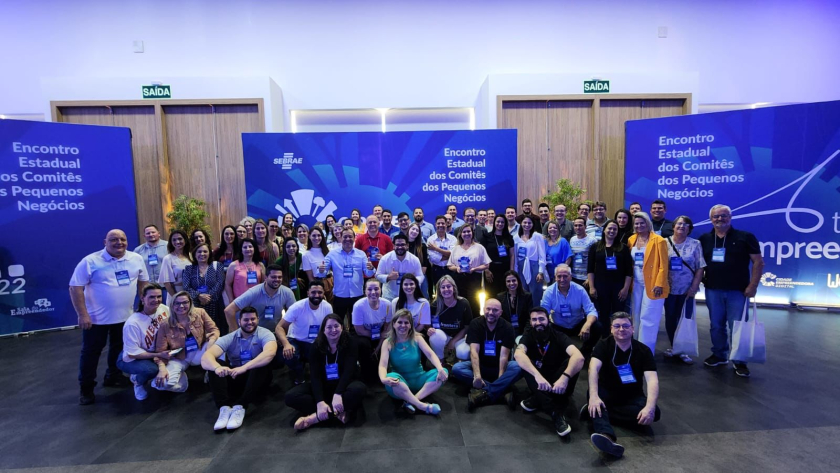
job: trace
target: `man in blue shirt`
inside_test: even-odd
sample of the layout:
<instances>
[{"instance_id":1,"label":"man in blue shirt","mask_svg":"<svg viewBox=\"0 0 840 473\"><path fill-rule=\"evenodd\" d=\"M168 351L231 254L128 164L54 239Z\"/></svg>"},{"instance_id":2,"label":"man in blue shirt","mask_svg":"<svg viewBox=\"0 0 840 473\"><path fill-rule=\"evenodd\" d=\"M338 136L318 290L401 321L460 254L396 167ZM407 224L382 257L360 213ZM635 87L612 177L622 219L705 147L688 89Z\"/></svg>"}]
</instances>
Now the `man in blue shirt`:
<instances>
[{"instance_id":1,"label":"man in blue shirt","mask_svg":"<svg viewBox=\"0 0 840 473\"><path fill-rule=\"evenodd\" d=\"M565 264L560 264L555 269L555 282L544 293L540 305L550 312L553 325L560 331L571 337L578 337L583 344L581 351L587 359L590 355L595 344L601 337L602 329L598 321L598 314L596 309L585 289L580 285L572 281L570 267Z\"/></svg>"},{"instance_id":2,"label":"man in blue shirt","mask_svg":"<svg viewBox=\"0 0 840 473\"><path fill-rule=\"evenodd\" d=\"M424 242L436 232L434 225L424 220L424 213L422 208L416 207L413 211L414 219L414 223L420 226Z\"/></svg>"},{"instance_id":3,"label":"man in blue shirt","mask_svg":"<svg viewBox=\"0 0 840 473\"><path fill-rule=\"evenodd\" d=\"M362 297L364 280L374 276L375 270L366 253L354 247L355 239L355 234L352 229L345 229L342 233L342 248L330 251L318 269L317 277L322 278L331 270L334 276L333 301L332 305L336 314L344 320L346 314L351 313L354 303Z\"/></svg>"},{"instance_id":4,"label":"man in blue shirt","mask_svg":"<svg viewBox=\"0 0 840 473\"><path fill-rule=\"evenodd\" d=\"M465 221L457 217L457 208L455 204L450 204L447 208L446 213L451 216L452 220L452 231L456 230L465 224Z\"/></svg>"},{"instance_id":5,"label":"man in blue shirt","mask_svg":"<svg viewBox=\"0 0 840 473\"><path fill-rule=\"evenodd\" d=\"M391 238L400 233L400 229L398 226L392 225L392 211L388 209L384 209L381 214L382 223L379 228L379 231L384 234Z\"/></svg>"}]
</instances>

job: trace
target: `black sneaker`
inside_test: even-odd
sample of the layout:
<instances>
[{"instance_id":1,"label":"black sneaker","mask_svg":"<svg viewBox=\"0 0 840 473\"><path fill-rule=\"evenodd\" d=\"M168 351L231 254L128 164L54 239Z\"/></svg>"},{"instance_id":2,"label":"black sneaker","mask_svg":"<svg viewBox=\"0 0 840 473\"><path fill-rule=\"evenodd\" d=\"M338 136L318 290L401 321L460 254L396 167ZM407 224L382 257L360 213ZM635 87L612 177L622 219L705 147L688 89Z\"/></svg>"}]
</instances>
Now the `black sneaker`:
<instances>
[{"instance_id":1,"label":"black sneaker","mask_svg":"<svg viewBox=\"0 0 840 473\"><path fill-rule=\"evenodd\" d=\"M718 357L714 355L709 356L704 362L704 366L712 367L729 364L728 363L728 361L724 359Z\"/></svg>"},{"instance_id":2,"label":"black sneaker","mask_svg":"<svg viewBox=\"0 0 840 473\"><path fill-rule=\"evenodd\" d=\"M554 427L557 434L561 437L563 437L567 435L571 432L571 428L566 421L563 415L555 413L552 413L552 418L554 423Z\"/></svg>"},{"instance_id":3,"label":"black sneaker","mask_svg":"<svg viewBox=\"0 0 840 473\"><path fill-rule=\"evenodd\" d=\"M594 446L599 450L611 456L618 458L622 457L625 450L623 446L615 442L606 435L598 433L593 433L590 438Z\"/></svg>"},{"instance_id":4,"label":"black sneaker","mask_svg":"<svg viewBox=\"0 0 840 473\"><path fill-rule=\"evenodd\" d=\"M750 371L745 363L734 363L734 366L735 374L740 377L749 378L751 375Z\"/></svg>"},{"instance_id":5,"label":"black sneaker","mask_svg":"<svg viewBox=\"0 0 840 473\"><path fill-rule=\"evenodd\" d=\"M590 420L590 416L588 408L588 403L582 406L579 413L579 420L582 421L586 421Z\"/></svg>"},{"instance_id":6,"label":"black sneaker","mask_svg":"<svg viewBox=\"0 0 840 473\"><path fill-rule=\"evenodd\" d=\"M468 396L467 409L470 413L474 412L476 408L486 404L489 399L488 393L484 390L472 389Z\"/></svg>"},{"instance_id":7,"label":"black sneaker","mask_svg":"<svg viewBox=\"0 0 840 473\"><path fill-rule=\"evenodd\" d=\"M536 411L538 407L534 403L532 398L527 398L520 402L520 405L524 411L528 412L532 412Z\"/></svg>"},{"instance_id":8,"label":"black sneaker","mask_svg":"<svg viewBox=\"0 0 840 473\"><path fill-rule=\"evenodd\" d=\"M129 379L121 374L109 376L104 378L103 383L103 387L126 387L132 384Z\"/></svg>"},{"instance_id":9,"label":"black sneaker","mask_svg":"<svg viewBox=\"0 0 840 473\"><path fill-rule=\"evenodd\" d=\"M81 405L89 405L95 403L95 396L92 390L80 390L79 403Z\"/></svg>"}]
</instances>

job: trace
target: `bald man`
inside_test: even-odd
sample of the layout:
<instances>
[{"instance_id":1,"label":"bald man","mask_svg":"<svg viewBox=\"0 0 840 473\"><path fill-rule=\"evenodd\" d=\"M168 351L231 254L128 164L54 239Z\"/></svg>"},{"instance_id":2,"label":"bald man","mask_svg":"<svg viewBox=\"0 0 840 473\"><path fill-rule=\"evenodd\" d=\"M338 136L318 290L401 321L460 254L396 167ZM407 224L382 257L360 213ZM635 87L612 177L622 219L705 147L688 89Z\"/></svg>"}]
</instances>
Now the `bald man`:
<instances>
[{"instance_id":1,"label":"bald man","mask_svg":"<svg viewBox=\"0 0 840 473\"><path fill-rule=\"evenodd\" d=\"M143 257L127 250L127 236L122 230L114 229L107 233L104 243L104 249L90 254L83 258L76 267L69 284L70 299L77 314L79 327L83 330L79 372L80 394L80 405L92 404L95 400L94 391L97 367L101 353L109 339L108 366L103 383L104 386L124 386L129 384L117 366L117 360L123 347L122 330L124 323L132 313L134 299L148 282L149 278Z\"/></svg>"}]
</instances>

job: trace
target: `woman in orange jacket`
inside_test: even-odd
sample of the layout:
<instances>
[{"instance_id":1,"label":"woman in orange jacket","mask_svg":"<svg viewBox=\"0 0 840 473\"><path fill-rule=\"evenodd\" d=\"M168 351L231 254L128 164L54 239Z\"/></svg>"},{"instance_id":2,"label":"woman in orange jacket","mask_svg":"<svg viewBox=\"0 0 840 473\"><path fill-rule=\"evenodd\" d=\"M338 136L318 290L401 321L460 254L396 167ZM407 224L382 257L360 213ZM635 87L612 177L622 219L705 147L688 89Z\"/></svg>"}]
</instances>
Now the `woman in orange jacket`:
<instances>
[{"instance_id":1,"label":"woman in orange jacket","mask_svg":"<svg viewBox=\"0 0 840 473\"><path fill-rule=\"evenodd\" d=\"M669 293L669 270L668 245L665 239L651 231L652 223L648 214L644 212L636 212L633 217L634 233L628 240L634 263L634 277L632 295L632 314L634 318L635 335L638 340L646 345L655 353L655 344L664 307L665 300Z\"/></svg>"}]
</instances>

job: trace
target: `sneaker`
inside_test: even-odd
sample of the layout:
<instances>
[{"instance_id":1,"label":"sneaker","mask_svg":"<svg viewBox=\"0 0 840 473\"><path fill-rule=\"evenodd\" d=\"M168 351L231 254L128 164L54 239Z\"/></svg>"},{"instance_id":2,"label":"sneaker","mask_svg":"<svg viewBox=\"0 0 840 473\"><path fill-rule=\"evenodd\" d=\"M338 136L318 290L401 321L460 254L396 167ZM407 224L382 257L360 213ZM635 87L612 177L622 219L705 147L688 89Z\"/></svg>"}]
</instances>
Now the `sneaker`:
<instances>
[{"instance_id":1,"label":"sneaker","mask_svg":"<svg viewBox=\"0 0 840 473\"><path fill-rule=\"evenodd\" d=\"M582 406L579 412L579 420L582 421L587 421L591 419L588 408L588 403Z\"/></svg>"},{"instance_id":2,"label":"sneaker","mask_svg":"<svg viewBox=\"0 0 840 473\"><path fill-rule=\"evenodd\" d=\"M139 401L141 401L145 400L148 396L148 394L144 386L139 384L135 384L134 386L134 390L135 398Z\"/></svg>"},{"instance_id":3,"label":"sneaker","mask_svg":"<svg viewBox=\"0 0 840 473\"><path fill-rule=\"evenodd\" d=\"M601 451L616 458L623 456L624 450L623 446L615 442L606 435L598 433L593 433L590 438L594 446Z\"/></svg>"},{"instance_id":4,"label":"sneaker","mask_svg":"<svg viewBox=\"0 0 840 473\"><path fill-rule=\"evenodd\" d=\"M95 396L92 389L89 390L85 389L80 390L79 403L81 405L89 405L95 403Z\"/></svg>"},{"instance_id":5,"label":"sneaker","mask_svg":"<svg viewBox=\"0 0 840 473\"><path fill-rule=\"evenodd\" d=\"M694 364L694 363L693 359L686 354L680 354L679 357L682 362L688 365L690 365Z\"/></svg>"},{"instance_id":6,"label":"sneaker","mask_svg":"<svg viewBox=\"0 0 840 473\"><path fill-rule=\"evenodd\" d=\"M529 412L533 412L537 410L537 407L533 401L532 398L528 398L521 401L520 405L524 411Z\"/></svg>"},{"instance_id":7,"label":"sneaker","mask_svg":"<svg viewBox=\"0 0 840 473\"><path fill-rule=\"evenodd\" d=\"M674 356L673 350L671 348L667 348L663 353L664 356L669 358Z\"/></svg>"},{"instance_id":8,"label":"sneaker","mask_svg":"<svg viewBox=\"0 0 840 473\"><path fill-rule=\"evenodd\" d=\"M487 403L489 399L488 393L484 390L472 389L468 396L467 409L470 413L474 412L476 408L481 406Z\"/></svg>"},{"instance_id":9,"label":"sneaker","mask_svg":"<svg viewBox=\"0 0 840 473\"><path fill-rule=\"evenodd\" d=\"M507 393L504 397L505 404L508 406L509 410L514 411L517 403L516 400L517 396L516 395L512 390L511 392Z\"/></svg>"},{"instance_id":10,"label":"sneaker","mask_svg":"<svg viewBox=\"0 0 840 473\"><path fill-rule=\"evenodd\" d=\"M241 405L237 405L233 407L230 416L226 426L227 430L234 430L242 426L245 414L245 408Z\"/></svg>"},{"instance_id":11,"label":"sneaker","mask_svg":"<svg viewBox=\"0 0 840 473\"><path fill-rule=\"evenodd\" d=\"M751 375L750 371L745 363L734 363L734 366L735 374L740 377L749 378Z\"/></svg>"},{"instance_id":12,"label":"sneaker","mask_svg":"<svg viewBox=\"0 0 840 473\"><path fill-rule=\"evenodd\" d=\"M552 418L554 423L554 427L557 434L561 437L563 437L567 435L571 432L571 428L566 421L563 415L554 413L552 413Z\"/></svg>"},{"instance_id":13,"label":"sneaker","mask_svg":"<svg viewBox=\"0 0 840 473\"><path fill-rule=\"evenodd\" d=\"M231 416L232 408L227 406L220 407L219 417L214 425L214 431L217 431L225 429Z\"/></svg>"},{"instance_id":14,"label":"sneaker","mask_svg":"<svg viewBox=\"0 0 840 473\"><path fill-rule=\"evenodd\" d=\"M718 357L714 355L709 356L704 362L704 366L712 367L729 364L728 363L728 361L724 359Z\"/></svg>"}]
</instances>

